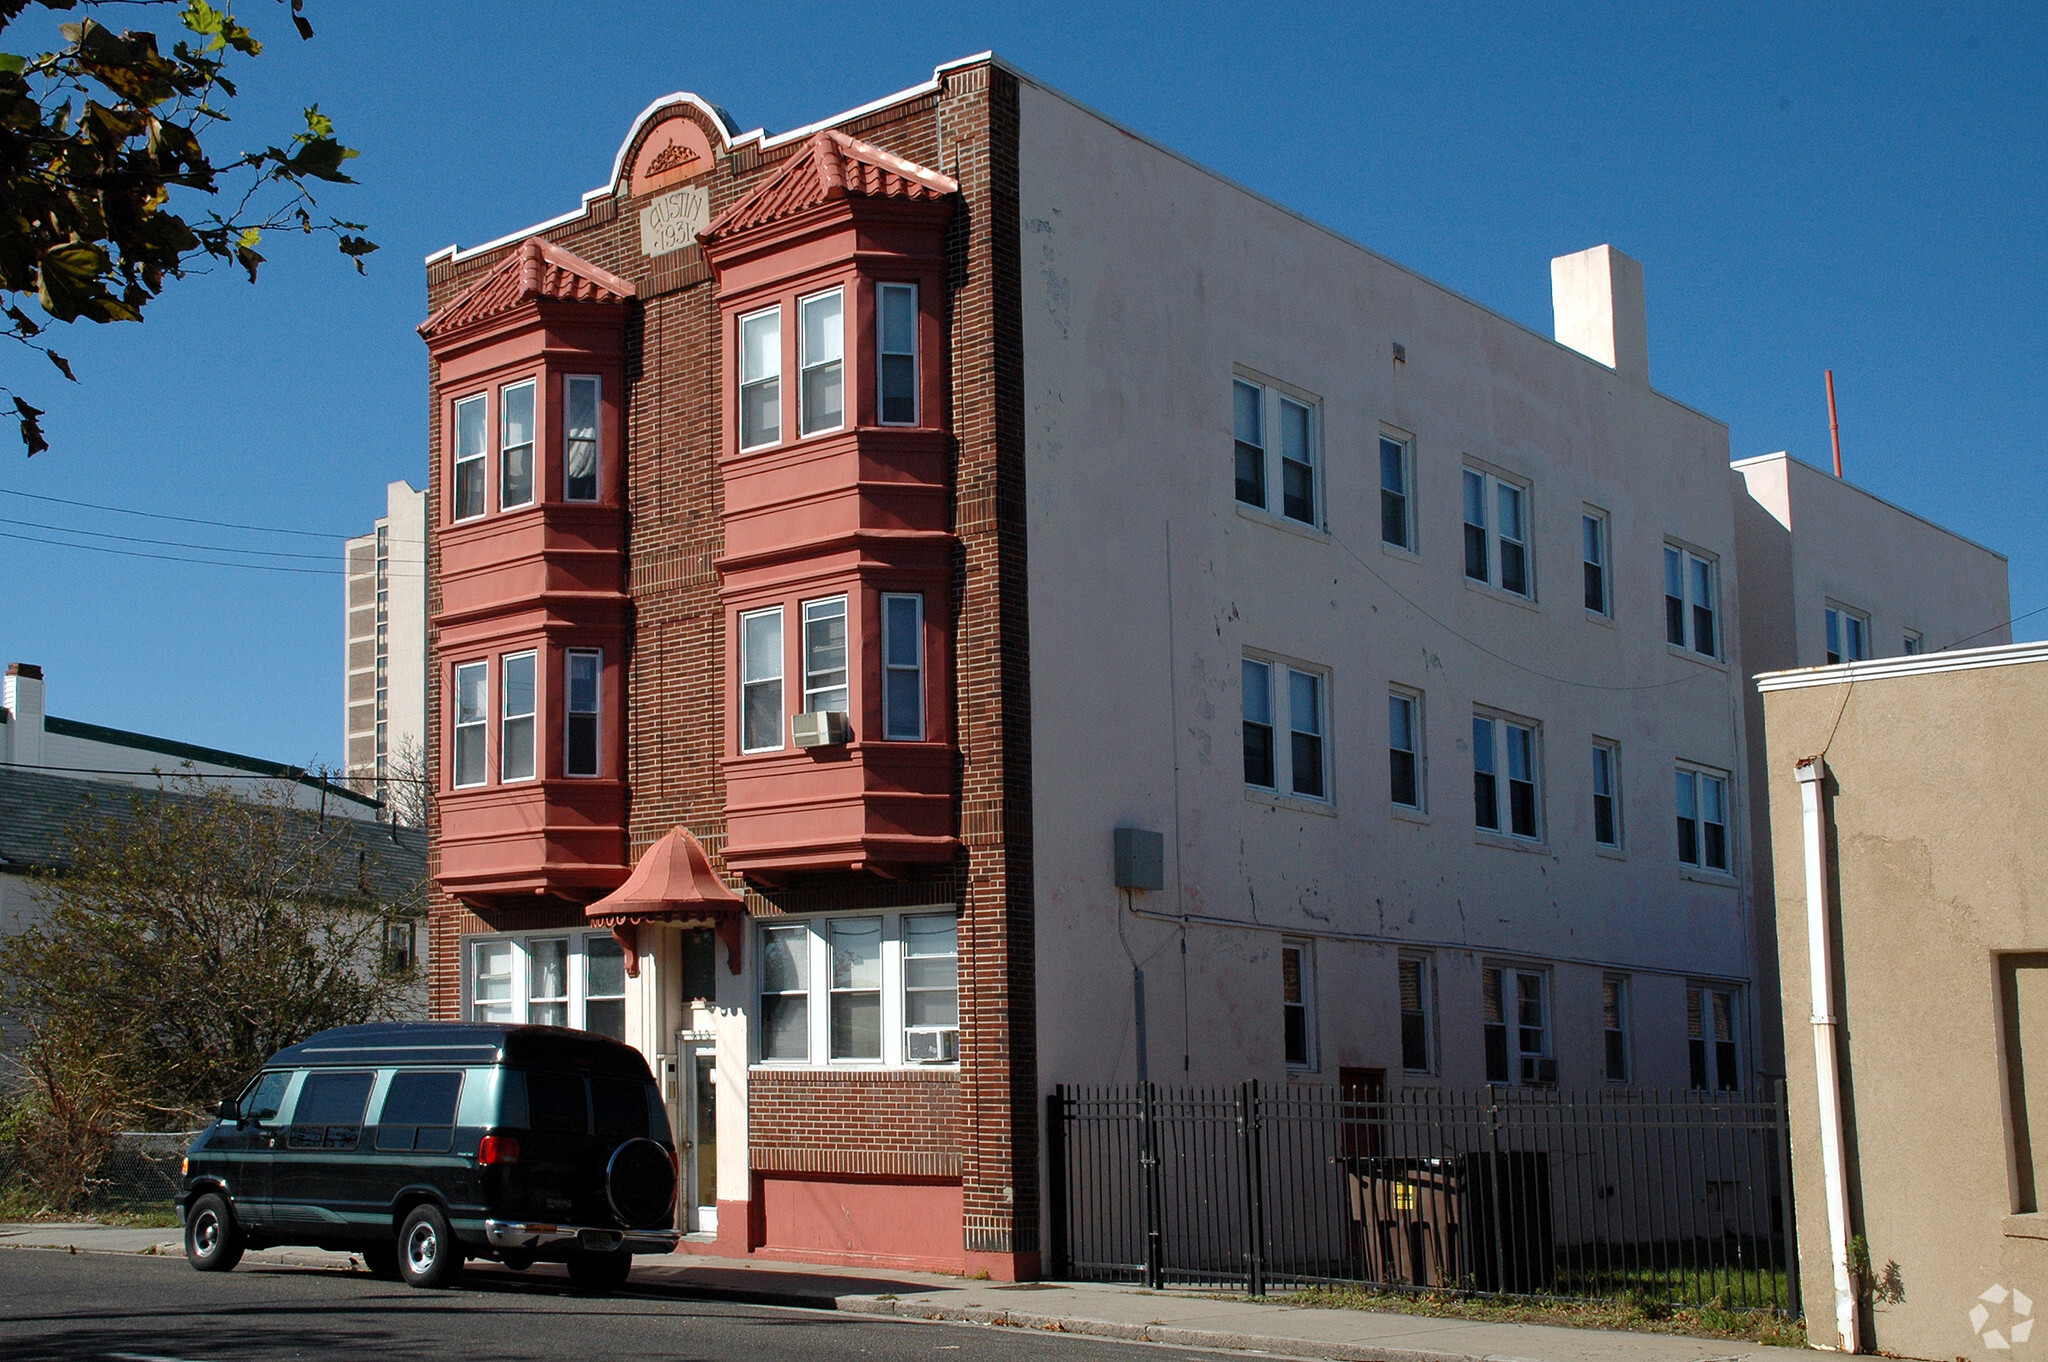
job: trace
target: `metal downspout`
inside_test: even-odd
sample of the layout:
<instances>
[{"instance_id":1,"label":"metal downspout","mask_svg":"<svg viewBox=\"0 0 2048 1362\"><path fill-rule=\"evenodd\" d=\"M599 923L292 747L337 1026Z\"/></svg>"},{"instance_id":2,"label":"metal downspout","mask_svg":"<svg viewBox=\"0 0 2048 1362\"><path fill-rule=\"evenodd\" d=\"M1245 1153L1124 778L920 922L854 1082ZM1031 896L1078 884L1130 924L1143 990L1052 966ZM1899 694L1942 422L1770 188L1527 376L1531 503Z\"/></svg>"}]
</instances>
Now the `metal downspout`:
<instances>
[{"instance_id":1,"label":"metal downspout","mask_svg":"<svg viewBox=\"0 0 2048 1362\"><path fill-rule=\"evenodd\" d=\"M1848 1353L1860 1352L1862 1333L1861 1304L1851 1275L1849 1260L1850 1220L1844 1150L1839 1043L1833 972L1834 948L1828 911L1828 865L1823 790L1828 771L1823 757L1801 759L1796 768L1802 800L1812 1013L1823 1172L1835 1299L1836 1349Z\"/></svg>"}]
</instances>

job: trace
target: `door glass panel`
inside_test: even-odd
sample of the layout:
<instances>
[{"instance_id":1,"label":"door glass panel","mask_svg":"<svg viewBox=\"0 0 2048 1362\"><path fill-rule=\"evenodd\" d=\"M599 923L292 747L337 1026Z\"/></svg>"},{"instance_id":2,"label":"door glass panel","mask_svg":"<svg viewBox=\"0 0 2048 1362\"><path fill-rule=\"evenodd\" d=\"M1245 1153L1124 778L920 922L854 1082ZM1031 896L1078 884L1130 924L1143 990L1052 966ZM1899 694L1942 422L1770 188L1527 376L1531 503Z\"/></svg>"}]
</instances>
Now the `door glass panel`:
<instances>
[{"instance_id":1,"label":"door glass panel","mask_svg":"<svg viewBox=\"0 0 2048 1362\"><path fill-rule=\"evenodd\" d=\"M716 1106L715 1056L701 1052L694 1057L694 1128L693 1138L697 1185L696 1204L704 1208L715 1208L717 1199Z\"/></svg>"}]
</instances>

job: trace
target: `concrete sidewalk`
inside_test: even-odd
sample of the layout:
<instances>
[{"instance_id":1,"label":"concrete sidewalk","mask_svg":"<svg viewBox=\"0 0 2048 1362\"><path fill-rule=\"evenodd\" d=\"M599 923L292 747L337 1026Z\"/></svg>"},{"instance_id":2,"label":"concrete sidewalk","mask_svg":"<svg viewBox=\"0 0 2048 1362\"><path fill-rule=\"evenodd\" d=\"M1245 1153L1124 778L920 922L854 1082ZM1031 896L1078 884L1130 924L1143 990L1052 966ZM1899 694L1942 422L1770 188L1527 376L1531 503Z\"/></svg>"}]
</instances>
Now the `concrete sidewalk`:
<instances>
[{"instance_id":1,"label":"concrete sidewalk","mask_svg":"<svg viewBox=\"0 0 2048 1362\"><path fill-rule=\"evenodd\" d=\"M637 1259L630 1289L650 1295L820 1309L914 1320L1021 1328L1199 1348L1251 1351L1273 1355L1366 1362L1795 1362L1807 1353L1729 1340L1298 1307L1108 1285L980 1282L929 1273L859 1269L677 1255ZM0 1226L0 1247L183 1257L176 1229L124 1229L90 1224ZM312 1249L274 1249L247 1254L244 1267L351 1268L352 1256ZM498 1273L505 1269L482 1263L477 1270ZM532 1271L551 1274L560 1270L543 1265Z\"/></svg>"}]
</instances>

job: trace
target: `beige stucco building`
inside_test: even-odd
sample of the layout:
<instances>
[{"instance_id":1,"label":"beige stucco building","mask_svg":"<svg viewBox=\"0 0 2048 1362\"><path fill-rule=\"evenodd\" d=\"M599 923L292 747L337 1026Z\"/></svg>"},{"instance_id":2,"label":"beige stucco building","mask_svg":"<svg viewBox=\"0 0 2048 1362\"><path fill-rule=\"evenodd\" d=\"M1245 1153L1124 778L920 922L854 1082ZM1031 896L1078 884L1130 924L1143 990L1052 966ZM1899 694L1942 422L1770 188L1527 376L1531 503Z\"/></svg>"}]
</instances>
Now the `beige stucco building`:
<instances>
[{"instance_id":1,"label":"beige stucco building","mask_svg":"<svg viewBox=\"0 0 2048 1362\"><path fill-rule=\"evenodd\" d=\"M1871 1271L1852 1282L1841 1315L1864 1349L1920 1358L2022 1356L2036 1299L2048 1304L2048 1225L2038 1191L2048 1180L2048 905L2048 838L2044 840L2040 774L2048 762L2048 644L2028 643L1779 673L1758 679L1764 711L1791 1099L1795 1200L1809 1336L1822 1345L1836 1337L1836 1259L1852 1235L1866 1240ZM1797 764L1825 752L1810 825ZM1833 996L1815 995L1809 957L1832 961ZM1831 1094L1840 1112L1839 1159L1829 1159ZM1830 1030L1840 1077L1826 1074ZM1817 902L1807 868L1819 864Z\"/></svg>"}]
</instances>

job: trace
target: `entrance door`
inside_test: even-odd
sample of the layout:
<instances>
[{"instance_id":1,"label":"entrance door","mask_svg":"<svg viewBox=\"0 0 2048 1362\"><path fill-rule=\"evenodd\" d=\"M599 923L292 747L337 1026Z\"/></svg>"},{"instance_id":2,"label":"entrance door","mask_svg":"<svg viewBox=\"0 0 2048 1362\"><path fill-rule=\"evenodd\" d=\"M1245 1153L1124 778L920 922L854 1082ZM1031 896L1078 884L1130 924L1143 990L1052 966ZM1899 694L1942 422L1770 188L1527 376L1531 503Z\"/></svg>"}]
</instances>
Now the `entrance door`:
<instances>
[{"instance_id":1,"label":"entrance door","mask_svg":"<svg viewBox=\"0 0 2048 1362\"><path fill-rule=\"evenodd\" d=\"M682 1077L685 1094L685 1133L690 1145L683 1152L684 1174L684 1203L688 1211L687 1230L693 1233L713 1234L717 1229L717 1115L715 1047L709 1043L683 1047L684 1065Z\"/></svg>"}]
</instances>

